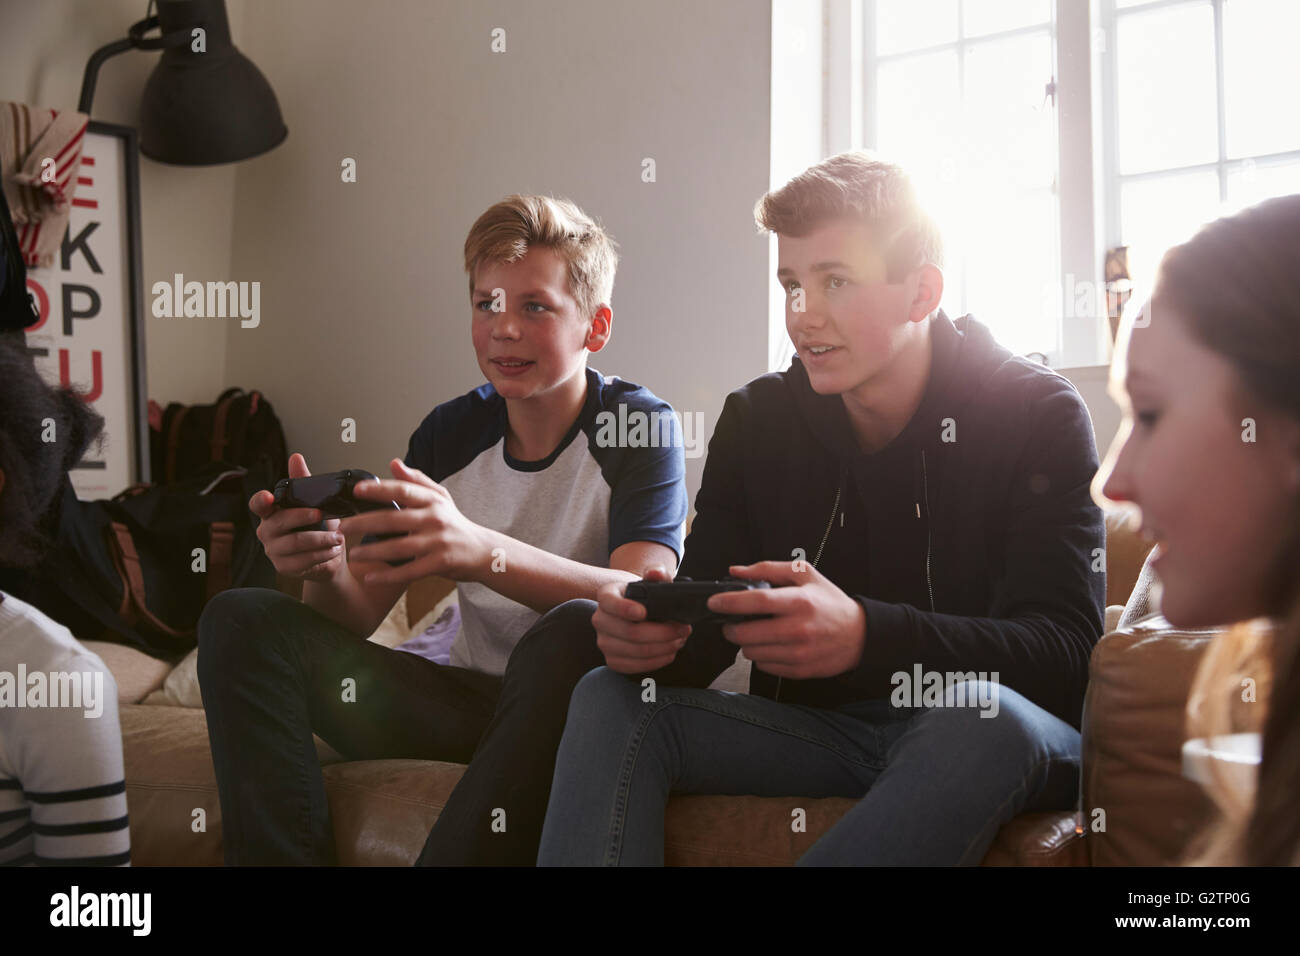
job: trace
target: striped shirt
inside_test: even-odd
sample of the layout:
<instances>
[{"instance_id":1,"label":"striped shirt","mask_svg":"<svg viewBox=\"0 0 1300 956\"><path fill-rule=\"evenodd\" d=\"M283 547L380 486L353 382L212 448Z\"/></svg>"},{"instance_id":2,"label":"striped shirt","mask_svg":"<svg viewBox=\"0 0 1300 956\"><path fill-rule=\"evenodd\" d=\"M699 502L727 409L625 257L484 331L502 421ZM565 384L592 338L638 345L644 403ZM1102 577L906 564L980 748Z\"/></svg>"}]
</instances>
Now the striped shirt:
<instances>
[{"instance_id":1,"label":"striped shirt","mask_svg":"<svg viewBox=\"0 0 1300 956\"><path fill-rule=\"evenodd\" d=\"M78 643L66 628L12 595L0 592L0 865L54 865L113 866L130 865L130 845L116 683L100 658Z\"/></svg>"}]
</instances>

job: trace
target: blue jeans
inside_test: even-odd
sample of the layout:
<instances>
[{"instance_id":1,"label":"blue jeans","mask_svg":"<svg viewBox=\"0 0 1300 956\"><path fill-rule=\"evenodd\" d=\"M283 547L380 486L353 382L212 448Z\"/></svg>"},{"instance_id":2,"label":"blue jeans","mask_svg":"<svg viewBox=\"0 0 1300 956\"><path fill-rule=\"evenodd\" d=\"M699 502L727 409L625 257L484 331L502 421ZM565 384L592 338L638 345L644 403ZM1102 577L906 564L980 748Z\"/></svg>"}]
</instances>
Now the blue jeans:
<instances>
[{"instance_id":1,"label":"blue jeans","mask_svg":"<svg viewBox=\"0 0 1300 956\"><path fill-rule=\"evenodd\" d=\"M975 682L948 688L943 707L899 709L886 700L864 701L832 710L776 702L762 697L702 689L658 688L655 703L643 702L641 684L603 666L586 673L574 691L558 756L539 852L538 865L663 865L664 811L671 792L791 797L791 811L801 798L852 797L859 802L800 858L799 865L978 865L1004 823L1026 810L1072 809L1076 802L1081 756L1080 732L1005 686ZM952 704L985 700L976 693L996 693L996 716L982 717L980 708Z\"/></svg>"}]
</instances>

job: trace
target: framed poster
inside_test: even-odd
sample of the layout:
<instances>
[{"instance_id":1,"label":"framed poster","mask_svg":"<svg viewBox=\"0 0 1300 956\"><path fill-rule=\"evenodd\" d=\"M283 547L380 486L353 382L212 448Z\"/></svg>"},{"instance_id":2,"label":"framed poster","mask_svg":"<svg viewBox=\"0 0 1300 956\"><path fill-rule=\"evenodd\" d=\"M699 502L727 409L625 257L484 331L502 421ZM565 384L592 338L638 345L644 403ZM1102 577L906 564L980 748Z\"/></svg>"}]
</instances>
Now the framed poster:
<instances>
[{"instance_id":1,"label":"framed poster","mask_svg":"<svg viewBox=\"0 0 1300 956\"><path fill-rule=\"evenodd\" d=\"M85 134L77 187L60 253L51 267L28 269L28 285L41 319L26 330L27 347L47 383L72 385L105 421L103 446L91 447L69 475L80 499L109 498L134 483L150 481L146 377L144 343L139 174L137 136L135 129L91 120Z\"/></svg>"}]
</instances>

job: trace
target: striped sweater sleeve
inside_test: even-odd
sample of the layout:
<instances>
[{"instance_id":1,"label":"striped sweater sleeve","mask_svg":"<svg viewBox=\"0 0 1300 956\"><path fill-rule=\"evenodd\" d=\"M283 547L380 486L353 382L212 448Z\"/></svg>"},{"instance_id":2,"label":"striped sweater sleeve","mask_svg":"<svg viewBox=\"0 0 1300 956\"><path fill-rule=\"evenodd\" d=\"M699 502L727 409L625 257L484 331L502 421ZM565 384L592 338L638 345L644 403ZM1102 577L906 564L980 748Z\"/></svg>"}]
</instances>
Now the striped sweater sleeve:
<instances>
[{"instance_id":1,"label":"striped sweater sleeve","mask_svg":"<svg viewBox=\"0 0 1300 956\"><path fill-rule=\"evenodd\" d=\"M11 779L0 784L21 787L21 803L7 826L0 823L9 850L0 847L0 859L10 864L97 866L129 866L130 847L117 688L111 673L94 655L73 652L63 655L52 671L78 675L96 689L93 706L73 706L5 708L2 742Z\"/></svg>"}]
</instances>

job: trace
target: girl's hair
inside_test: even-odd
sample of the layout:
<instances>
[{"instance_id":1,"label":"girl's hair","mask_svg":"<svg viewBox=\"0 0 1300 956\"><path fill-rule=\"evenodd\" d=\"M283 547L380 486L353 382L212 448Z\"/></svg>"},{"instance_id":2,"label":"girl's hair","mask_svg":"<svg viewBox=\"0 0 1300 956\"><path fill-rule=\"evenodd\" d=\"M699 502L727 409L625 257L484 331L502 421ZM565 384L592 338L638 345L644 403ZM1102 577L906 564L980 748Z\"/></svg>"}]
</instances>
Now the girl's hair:
<instances>
[{"instance_id":1,"label":"girl's hair","mask_svg":"<svg viewBox=\"0 0 1300 956\"><path fill-rule=\"evenodd\" d=\"M1215 643L1202 662L1189 700L1188 725L1191 736L1206 736L1258 729L1262 722L1262 758L1251 802L1223 776L1209 791L1223 815L1197 851L1197 862L1281 866L1300 862L1300 644L1300 500L1292 500L1288 513L1276 517L1288 536L1265 584L1267 604L1260 616L1273 619L1262 629L1258 623L1237 625ZM1300 194L1273 199L1206 226L1189 241L1168 251L1162 261L1153 300L1184 316L1194 338L1233 365L1237 385L1235 399L1245 407L1266 405L1300 422ZM1241 700L1253 680L1260 704ZM1264 719L1251 718L1253 708L1267 707Z\"/></svg>"},{"instance_id":2,"label":"girl's hair","mask_svg":"<svg viewBox=\"0 0 1300 956\"><path fill-rule=\"evenodd\" d=\"M59 498L67 472L79 461L92 442L102 446L104 419L92 410L69 386L51 387L41 378L31 358L20 345L0 336L0 469L5 474L0 494L0 567L30 568L38 564L53 542L53 530L57 526Z\"/></svg>"}]
</instances>

